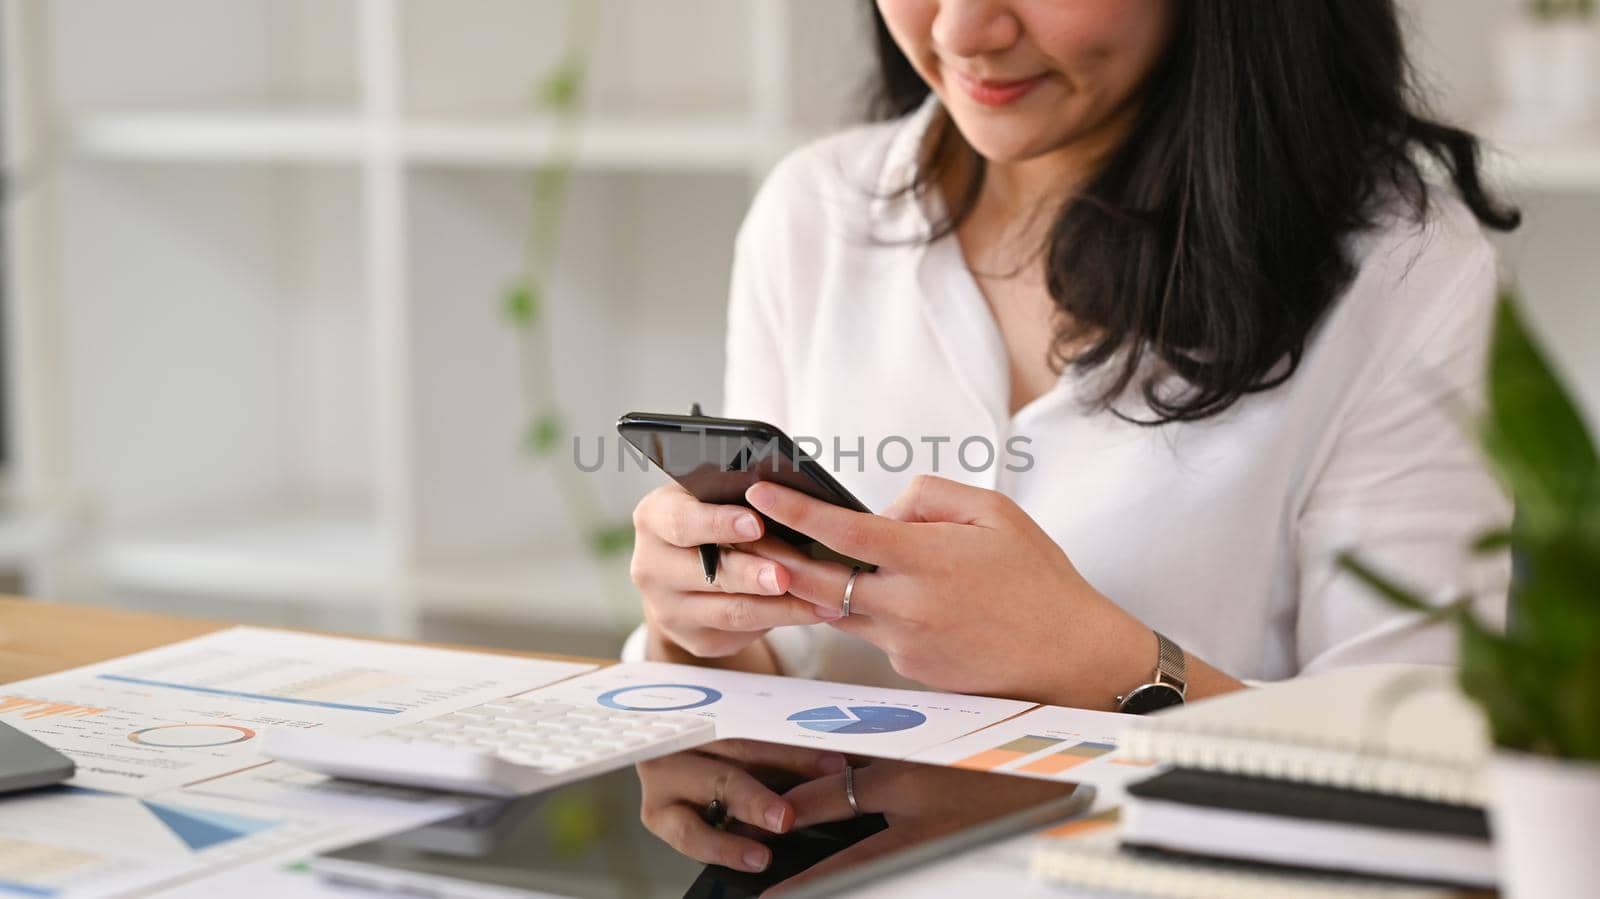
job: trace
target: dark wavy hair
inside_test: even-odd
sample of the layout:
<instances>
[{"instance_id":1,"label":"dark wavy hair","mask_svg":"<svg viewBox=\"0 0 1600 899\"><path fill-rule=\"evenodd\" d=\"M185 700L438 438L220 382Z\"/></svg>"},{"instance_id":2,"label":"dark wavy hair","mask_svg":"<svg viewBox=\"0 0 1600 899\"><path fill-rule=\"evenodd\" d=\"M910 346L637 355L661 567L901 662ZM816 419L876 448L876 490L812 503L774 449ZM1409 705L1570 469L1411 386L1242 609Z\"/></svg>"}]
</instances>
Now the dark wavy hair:
<instances>
[{"instance_id":1,"label":"dark wavy hair","mask_svg":"<svg viewBox=\"0 0 1600 899\"><path fill-rule=\"evenodd\" d=\"M1141 90L1140 111L1125 141L1055 216L1043 254L1048 290L1068 323L1054 336L1052 366L1108 375L1093 393L1094 404L1145 425L1202 419L1224 411L1246 395L1275 388L1295 373L1314 326L1356 275L1346 238L1370 226L1398 196L1420 223L1429 209L1423 159L1436 161L1477 219L1492 229L1511 230L1520 222L1520 212L1497 201L1481 182L1479 142L1472 134L1428 117L1418 98L1393 0L1181 0L1171 46ZM984 161L943 118L908 191L935 189L953 165L972 173L930 239L948 236L972 212L982 183ZM881 119L902 116L921 105L930 90L895 43L873 3L879 72L873 116ZM1112 404L1134 384L1154 417L1129 417ZM1141 377L1149 353L1165 366ZM1180 388L1165 382L1167 372L1181 377Z\"/></svg>"}]
</instances>

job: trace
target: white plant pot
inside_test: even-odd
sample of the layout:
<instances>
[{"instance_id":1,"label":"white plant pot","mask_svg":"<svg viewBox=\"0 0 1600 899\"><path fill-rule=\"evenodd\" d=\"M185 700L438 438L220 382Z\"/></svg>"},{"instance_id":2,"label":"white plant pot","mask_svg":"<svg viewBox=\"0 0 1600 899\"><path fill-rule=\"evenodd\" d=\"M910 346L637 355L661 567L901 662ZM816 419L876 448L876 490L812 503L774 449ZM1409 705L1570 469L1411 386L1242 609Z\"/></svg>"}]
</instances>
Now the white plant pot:
<instances>
[{"instance_id":1,"label":"white plant pot","mask_svg":"<svg viewBox=\"0 0 1600 899\"><path fill-rule=\"evenodd\" d=\"M1595 21L1585 20L1545 22L1523 18L1515 20L1498 35L1496 70L1506 124L1521 133L1513 136L1528 138L1547 137L1587 125L1596 110L1596 96L1600 91L1600 62L1596 58L1599 46Z\"/></svg>"},{"instance_id":2,"label":"white plant pot","mask_svg":"<svg viewBox=\"0 0 1600 899\"><path fill-rule=\"evenodd\" d=\"M1491 801L1490 820L1499 865L1501 894L1509 899L1592 899L1600 888L1600 763L1564 760L1499 749L1490 764Z\"/></svg>"}]
</instances>

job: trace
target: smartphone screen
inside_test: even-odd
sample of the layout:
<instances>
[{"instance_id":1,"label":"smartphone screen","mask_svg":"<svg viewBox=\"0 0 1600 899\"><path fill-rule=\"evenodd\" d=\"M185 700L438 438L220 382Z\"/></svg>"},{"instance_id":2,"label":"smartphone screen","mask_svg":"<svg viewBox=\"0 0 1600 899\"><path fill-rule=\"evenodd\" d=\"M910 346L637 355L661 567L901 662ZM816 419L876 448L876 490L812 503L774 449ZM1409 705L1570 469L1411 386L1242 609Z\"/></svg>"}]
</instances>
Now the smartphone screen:
<instances>
[{"instance_id":1,"label":"smartphone screen","mask_svg":"<svg viewBox=\"0 0 1600 899\"><path fill-rule=\"evenodd\" d=\"M757 481L769 481L783 485L829 503L860 512L871 511L833 479L822 465L800 451L789 437L775 427L762 422L707 417L631 413L619 420L618 433L646 458L703 503L747 505L744 492ZM873 566L838 553L810 537L763 516L768 532L818 558L873 570Z\"/></svg>"}]
</instances>

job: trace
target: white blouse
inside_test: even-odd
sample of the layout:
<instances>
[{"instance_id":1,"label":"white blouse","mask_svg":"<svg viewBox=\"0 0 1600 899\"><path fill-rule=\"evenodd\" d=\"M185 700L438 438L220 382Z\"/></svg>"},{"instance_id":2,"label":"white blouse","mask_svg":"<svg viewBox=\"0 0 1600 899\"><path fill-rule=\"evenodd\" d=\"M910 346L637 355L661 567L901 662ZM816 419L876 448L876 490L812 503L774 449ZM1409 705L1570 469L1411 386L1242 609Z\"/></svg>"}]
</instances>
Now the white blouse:
<instances>
[{"instance_id":1,"label":"white blouse","mask_svg":"<svg viewBox=\"0 0 1600 899\"><path fill-rule=\"evenodd\" d=\"M1082 377L1067 369L1052 390L1010 415L1007 347L952 235L926 244L939 201L896 192L909 178L936 106L931 102L907 118L838 134L794 152L775 168L755 199L737 240L727 335L726 416L760 419L821 442L820 458L869 508L884 509L920 473L932 473L1008 494L1054 538L1091 584L1149 626L1236 678L1260 680L1377 661L1454 662L1453 634L1373 597L1332 561L1346 547L1442 601L1472 588L1490 622L1504 622L1509 558L1472 559L1464 545L1482 530L1509 522L1510 502L1483 465L1466 420L1479 403L1496 285L1495 253L1466 207L1441 188L1424 225L1398 215L1351 241L1360 272L1313 333L1299 370L1283 386L1247 397L1212 419L1147 428L1084 407ZM822 624L773 630L765 637L787 674L864 683L905 684L876 647ZM1005 602L1000 586L972 602ZM1118 406L1135 415L1146 411L1130 400ZM638 633L626 656L643 654Z\"/></svg>"}]
</instances>

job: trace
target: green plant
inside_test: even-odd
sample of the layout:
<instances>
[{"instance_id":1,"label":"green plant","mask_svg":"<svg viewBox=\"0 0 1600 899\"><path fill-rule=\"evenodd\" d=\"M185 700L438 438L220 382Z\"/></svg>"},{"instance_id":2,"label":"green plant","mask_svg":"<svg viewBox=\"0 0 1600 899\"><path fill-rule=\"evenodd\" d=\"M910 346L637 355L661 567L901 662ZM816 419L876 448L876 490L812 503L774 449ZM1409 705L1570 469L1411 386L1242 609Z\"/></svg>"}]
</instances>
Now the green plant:
<instances>
[{"instance_id":1,"label":"green plant","mask_svg":"<svg viewBox=\"0 0 1600 899\"><path fill-rule=\"evenodd\" d=\"M1526 0L1524 7L1532 18L1544 21L1553 21L1567 19L1585 19L1593 15L1595 8L1594 0Z\"/></svg>"},{"instance_id":2,"label":"green plant","mask_svg":"<svg viewBox=\"0 0 1600 899\"><path fill-rule=\"evenodd\" d=\"M1490 462L1519 503L1513 528L1481 535L1472 546L1477 554L1512 550L1522 568L1511 590L1511 620L1502 635L1473 612L1470 595L1438 607L1346 552L1339 558L1342 566L1386 599L1432 618L1452 621L1461 641L1461 688L1485 710L1495 743L1503 747L1571 759L1600 760L1600 458L1578 410L1522 322L1514 296L1503 294L1498 304L1488 372L1488 405L1479 428L1480 442Z\"/></svg>"},{"instance_id":3,"label":"green plant","mask_svg":"<svg viewBox=\"0 0 1600 899\"><path fill-rule=\"evenodd\" d=\"M567 3L565 43L561 56L534 91L534 105L549 117L552 129L549 156L530 176L530 216L522 272L505 288L500 301L504 319L517 335L519 378L527 422L521 448L532 458L544 462L576 531L585 537L586 550L596 562L604 562L631 550L633 531L630 523L609 520L592 484L574 466L559 464L561 448L570 444L571 436L556 391L553 365L555 340L546 306L550 278L556 266L567 199L575 163L589 53L597 25L598 4L585 1ZM616 610L637 610L630 592L618 590Z\"/></svg>"}]
</instances>

